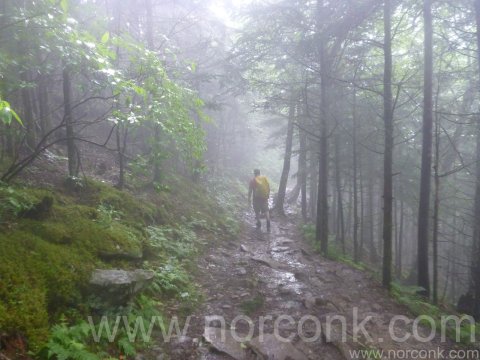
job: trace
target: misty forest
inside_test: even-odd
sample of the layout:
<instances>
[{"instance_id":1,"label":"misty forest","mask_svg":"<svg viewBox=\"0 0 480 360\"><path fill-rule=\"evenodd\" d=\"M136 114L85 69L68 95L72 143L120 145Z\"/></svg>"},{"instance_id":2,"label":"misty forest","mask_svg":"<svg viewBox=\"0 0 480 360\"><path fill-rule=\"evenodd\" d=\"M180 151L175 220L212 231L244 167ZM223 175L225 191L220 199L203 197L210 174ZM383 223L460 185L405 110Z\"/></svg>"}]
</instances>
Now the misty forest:
<instances>
[{"instance_id":1,"label":"misty forest","mask_svg":"<svg viewBox=\"0 0 480 360\"><path fill-rule=\"evenodd\" d=\"M30 359L79 360L120 359L148 360L187 359L480 359L480 205L480 0L0 0L0 360Z\"/></svg>"}]
</instances>

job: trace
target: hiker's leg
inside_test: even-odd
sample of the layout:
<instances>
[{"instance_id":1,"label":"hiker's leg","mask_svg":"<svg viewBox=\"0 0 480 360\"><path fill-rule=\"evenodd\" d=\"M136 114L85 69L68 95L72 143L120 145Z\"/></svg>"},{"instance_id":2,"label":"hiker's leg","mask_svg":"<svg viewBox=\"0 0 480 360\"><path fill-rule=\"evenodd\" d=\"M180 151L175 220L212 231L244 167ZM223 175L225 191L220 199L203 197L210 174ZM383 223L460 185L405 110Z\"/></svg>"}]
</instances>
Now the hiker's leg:
<instances>
[{"instance_id":1,"label":"hiker's leg","mask_svg":"<svg viewBox=\"0 0 480 360\"><path fill-rule=\"evenodd\" d=\"M261 209L261 205L258 200L258 199L253 198L253 206L255 214L256 224L257 227L259 227L261 226L260 217Z\"/></svg>"},{"instance_id":2,"label":"hiker's leg","mask_svg":"<svg viewBox=\"0 0 480 360\"><path fill-rule=\"evenodd\" d=\"M270 214L268 202L268 199L264 201L263 207L263 211L265 212L267 227L267 231L270 231Z\"/></svg>"},{"instance_id":3,"label":"hiker's leg","mask_svg":"<svg viewBox=\"0 0 480 360\"><path fill-rule=\"evenodd\" d=\"M263 215L264 213L265 218L268 220L270 220L270 214L269 209L268 200L264 199L262 199L260 206L260 210Z\"/></svg>"}]
</instances>

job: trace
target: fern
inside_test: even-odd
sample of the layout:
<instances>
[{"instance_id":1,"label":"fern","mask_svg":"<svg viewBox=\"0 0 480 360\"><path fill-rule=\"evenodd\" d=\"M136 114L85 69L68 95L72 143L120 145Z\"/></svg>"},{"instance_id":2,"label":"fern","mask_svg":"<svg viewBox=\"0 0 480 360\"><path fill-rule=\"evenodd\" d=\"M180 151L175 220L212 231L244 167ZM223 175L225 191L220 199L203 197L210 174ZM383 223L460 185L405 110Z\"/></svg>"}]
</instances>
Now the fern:
<instances>
[{"instance_id":1,"label":"fern","mask_svg":"<svg viewBox=\"0 0 480 360\"><path fill-rule=\"evenodd\" d=\"M86 344L90 333L89 325L83 322L77 325L69 327L64 320L59 324L54 326L51 332L51 336L45 348L48 359L65 360L98 360L101 358L89 351Z\"/></svg>"}]
</instances>

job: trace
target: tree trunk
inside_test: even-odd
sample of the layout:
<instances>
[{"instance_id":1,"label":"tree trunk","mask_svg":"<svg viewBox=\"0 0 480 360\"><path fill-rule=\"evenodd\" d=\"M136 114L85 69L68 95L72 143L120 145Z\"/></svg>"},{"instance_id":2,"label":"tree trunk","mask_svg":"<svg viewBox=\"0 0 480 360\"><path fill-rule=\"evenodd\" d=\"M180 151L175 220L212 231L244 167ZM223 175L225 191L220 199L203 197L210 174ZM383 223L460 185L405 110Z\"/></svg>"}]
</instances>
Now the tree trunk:
<instances>
[{"instance_id":1,"label":"tree trunk","mask_svg":"<svg viewBox=\"0 0 480 360\"><path fill-rule=\"evenodd\" d=\"M396 258L396 273L397 279L401 279L402 269L402 259L403 243L403 239L404 217L404 203L403 199L401 200L400 201L400 218L399 223L398 244Z\"/></svg>"},{"instance_id":2,"label":"tree trunk","mask_svg":"<svg viewBox=\"0 0 480 360\"><path fill-rule=\"evenodd\" d=\"M439 211L440 201L439 197L440 191L440 178L439 174L440 154L440 127L438 115L436 115L435 118L435 148L434 146L435 153L433 169L434 169L434 198L433 221L433 232L432 236L433 256L433 273L432 286L433 290L432 295L432 299L434 304L438 304L438 239L439 217ZM438 105L438 98L436 103Z\"/></svg>"},{"instance_id":3,"label":"tree trunk","mask_svg":"<svg viewBox=\"0 0 480 360\"><path fill-rule=\"evenodd\" d=\"M337 242L341 244L343 255L346 251L345 246L345 229L344 220L342 192L341 181L339 158L340 158L339 140L337 135L335 138L335 166L335 179L337 198L337 223L336 234Z\"/></svg>"},{"instance_id":4,"label":"tree trunk","mask_svg":"<svg viewBox=\"0 0 480 360\"><path fill-rule=\"evenodd\" d=\"M384 161L383 205L383 272L382 283L385 288L390 289L392 277L391 273L392 265L392 219L393 187L392 171L393 161L393 110L392 87L392 61L391 38L391 0L385 0L384 7L384 92L384 124L385 138Z\"/></svg>"},{"instance_id":5,"label":"tree trunk","mask_svg":"<svg viewBox=\"0 0 480 360\"><path fill-rule=\"evenodd\" d=\"M429 233L429 208L431 183L430 183L432 159L432 148L433 104L432 88L433 68L433 31L431 7L431 0L424 0L424 83L424 100L422 136L422 156L419 205L418 218L418 260L418 286L423 287L422 295L429 298L430 294L428 245Z\"/></svg>"},{"instance_id":6,"label":"tree trunk","mask_svg":"<svg viewBox=\"0 0 480 360\"><path fill-rule=\"evenodd\" d=\"M302 218L305 222L307 218L307 183L306 179L307 175L307 151L306 147L307 143L307 137L305 131L299 130L299 159L298 166L299 164L298 174L300 186L301 198L301 209Z\"/></svg>"},{"instance_id":7,"label":"tree trunk","mask_svg":"<svg viewBox=\"0 0 480 360\"><path fill-rule=\"evenodd\" d=\"M309 198L310 204L309 204L311 220L316 219L317 201L318 177L318 155L316 151L311 150L310 153L310 185ZM309 144L310 149L316 148L317 144L314 140L310 139Z\"/></svg>"},{"instance_id":8,"label":"tree trunk","mask_svg":"<svg viewBox=\"0 0 480 360\"><path fill-rule=\"evenodd\" d=\"M475 309L473 309L473 314L478 322L480 314L480 235L480 155L480 118L477 114L476 133L476 175L474 200L473 223L473 245L471 271L471 276L470 274L471 281L470 288L472 289L475 302ZM477 76L480 72L480 0L475 0L476 31L477 45L477 63L479 67Z\"/></svg>"},{"instance_id":9,"label":"tree trunk","mask_svg":"<svg viewBox=\"0 0 480 360\"><path fill-rule=\"evenodd\" d=\"M358 232L359 225L358 208L358 182L357 180L358 162L356 130L357 130L356 117L356 91L354 88L353 95L353 102L352 125L352 148L353 170L353 176L352 180L353 186L353 235L354 257L354 261L357 262L359 261L359 255Z\"/></svg>"},{"instance_id":10,"label":"tree trunk","mask_svg":"<svg viewBox=\"0 0 480 360\"><path fill-rule=\"evenodd\" d=\"M74 137L73 118L71 106L71 82L69 69L67 67L64 63L63 76L63 85L64 107L64 118L66 130L67 144L67 148L68 168L70 177L74 177L78 176L78 161L75 144Z\"/></svg>"},{"instance_id":11,"label":"tree trunk","mask_svg":"<svg viewBox=\"0 0 480 360\"><path fill-rule=\"evenodd\" d=\"M328 252L328 124L327 118L328 114L328 106L327 93L328 89L327 80L328 75L326 67L325 52L323 41L322 42L320 59L321 57L321 113L320 126L319 161L317 200L316 234L316 240L320 242L321 253L326 256Z\"/></svg>"},{"instance_id":12,"label":"tree trunk","mask_svg":"<svg viewBox=\"0 0 480 360\"><path fill-rule=\"evenodd\" d=\"M279 185L279 188L275 206L275 210L280 214L284 215L284 204L290 168L291 157L292 151L293 135L295 112L295 103L292 98L289 108L287 131L286 144L284 157L283 168Z\"/></svg>"},{"instance_id":13,"label":"tree trunk","mask_svg":"<svg viewBox=\"0 0 480 360\"><path fill-rule=\"evenodd\" d=\"M31 88L23 86L21 90L22 101L23 109L23 121L25 125L26 129L26 143L29 149L30 150L34 150L36 143L34 116L33 109L33 104L31 94ZM22 77L22 81L28 82L29 80L27 74L23 72Z\"/></svg>"}]
</instances>

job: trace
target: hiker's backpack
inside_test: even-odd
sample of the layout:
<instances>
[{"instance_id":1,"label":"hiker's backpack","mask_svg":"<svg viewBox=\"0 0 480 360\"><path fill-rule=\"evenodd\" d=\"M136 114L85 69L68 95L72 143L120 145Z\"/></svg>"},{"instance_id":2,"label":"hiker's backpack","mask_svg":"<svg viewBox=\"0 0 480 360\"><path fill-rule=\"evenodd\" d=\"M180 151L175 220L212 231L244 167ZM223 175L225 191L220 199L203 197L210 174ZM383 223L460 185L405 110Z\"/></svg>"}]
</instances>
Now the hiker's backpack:
<instances>
[{"instance_id":1,"label":"hiker's backpack","mask_svg":"<svg viewBox=\"0 0 480 360\"><path fill-rule=\"evenodd\" d=\"M261 175L255 177L255 192L254 197L265 198L263 199L268 199L270 192L270 188L269 183L266 177Z\"/></svg>"}]
</instances>

